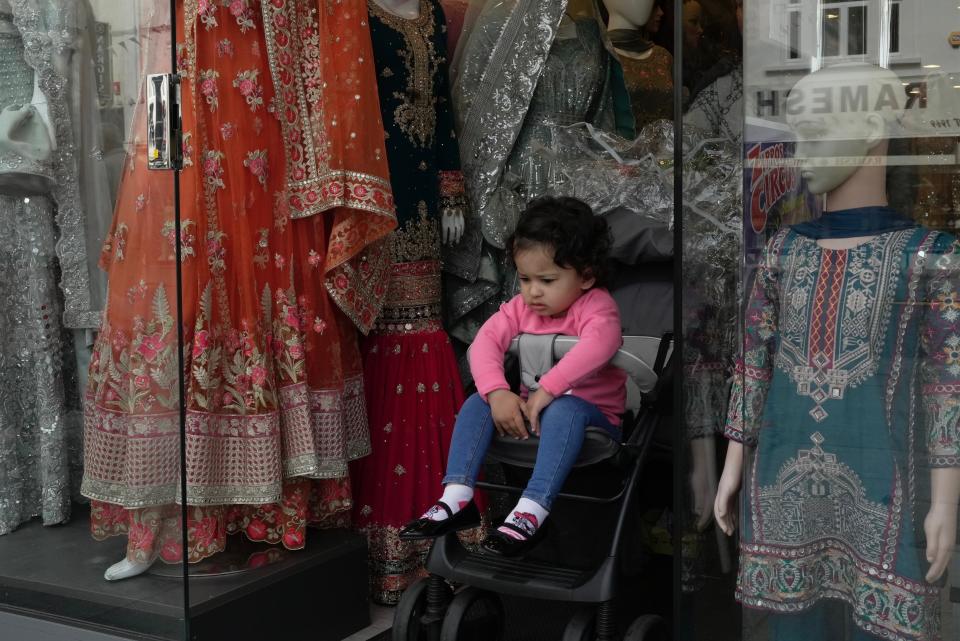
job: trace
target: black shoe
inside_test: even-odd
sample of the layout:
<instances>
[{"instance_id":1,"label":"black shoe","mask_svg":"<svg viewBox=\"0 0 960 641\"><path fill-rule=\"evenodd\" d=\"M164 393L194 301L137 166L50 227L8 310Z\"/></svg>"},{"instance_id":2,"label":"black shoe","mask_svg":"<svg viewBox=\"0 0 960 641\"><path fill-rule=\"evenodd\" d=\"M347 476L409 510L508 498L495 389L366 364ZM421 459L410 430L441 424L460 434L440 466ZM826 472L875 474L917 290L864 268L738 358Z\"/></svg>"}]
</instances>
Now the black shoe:
<instances>
[{"instance_id":1,"label":"black shoe","mask_svg":"<svg viewBox=\"0 0 960 641\"><path fill-rule=\"evenodd\" d=\"M515 531L524 536L524 539L517 539L496 529L491 531L481 544L482 549L489 553L506 557L515 557L524 555L541 541L545 535L546 521L530 536L522 529L510 523L504 523L497 527L505 527Z\"/></svg>"},{"instance_id":2,"label":"black shoe","mask_svg":"<svg viewBox=\"0 0 960 641\"><path fill-rule=\"evenodd\" d=\"M435 538L453 532L473 528L479 526L481 522L480 513L472 499L467 505L455 514L445 503L438 501L435 505L440 507L447 513L448 519L437 521L424 517L419 518L408 523L401 529L398 536L400 540L418 540Z\"/></svg>"}]
</instances>

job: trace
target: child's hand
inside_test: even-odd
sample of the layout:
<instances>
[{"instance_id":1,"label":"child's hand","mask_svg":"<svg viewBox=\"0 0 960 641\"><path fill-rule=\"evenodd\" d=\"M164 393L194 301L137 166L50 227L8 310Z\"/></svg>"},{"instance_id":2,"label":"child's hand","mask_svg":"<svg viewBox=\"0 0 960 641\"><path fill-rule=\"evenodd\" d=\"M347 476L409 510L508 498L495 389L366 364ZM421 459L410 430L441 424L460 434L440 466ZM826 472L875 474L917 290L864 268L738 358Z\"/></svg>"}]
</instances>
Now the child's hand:
<instances>
[{"instance_id":1,"label":"child's hand","mask_svg":"<svg viewBox=\"0 0 960 641\"><path fill-rule=\"evenodd\" d=\"M548 392L541 386L529 396L523 408L524 413L531 424L531 431L535 434L539 436L540 432L539 416L542 411L554 400L554 396Z\"/></svg>"},{"instance_id":2,"label":"child's hand","mask_svg":"<svg viewBox=\"0 0 960 641\"><path fill-rule=\"evenodd\" d=\"M491 408L492 416L497 431L502 435L509 435L519 439L528 439L528 434L523 420L524 402L520 397L509 390L501 389L489 393L487 398Z\"/></svg>"}]
</instances>

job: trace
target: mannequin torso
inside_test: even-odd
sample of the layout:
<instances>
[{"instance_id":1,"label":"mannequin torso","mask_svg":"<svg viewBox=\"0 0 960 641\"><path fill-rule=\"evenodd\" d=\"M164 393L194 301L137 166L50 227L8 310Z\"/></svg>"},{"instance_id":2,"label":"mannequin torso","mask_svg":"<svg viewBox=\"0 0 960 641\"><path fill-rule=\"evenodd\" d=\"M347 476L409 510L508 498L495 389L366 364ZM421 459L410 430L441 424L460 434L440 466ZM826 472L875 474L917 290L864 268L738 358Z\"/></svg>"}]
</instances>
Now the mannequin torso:
<instances>
[{"instance_id":1,"label":"mannequin torso","mask_svg":"<svg viewBox=\"0 0 960 641\"><path fill-rule=\"evenodd\" d=\"M827 223L802 225L779 232L768 246L747 305L742 368L734 383L726 434L731 440L715 503L715 516L725 533L733 533L735 502L745 467L746 451L755 451L744 513L738 598L771 610L771 634L780 639L780 626L805 627L799 615L784 615L784 593L776 583L757 578L777 575L786 564L813 578L813 569L856 558L861 565L849 585L860 583L884 602L899 600L920 616L894 621L871 609L856 610L830 625L872 629L880 636L922 639L939 638L939 581L954 549L960 488L960 429L943 422L943 409L954 404L956 393L942 384L955 374L939 354L955 341L958 317L943 305L960 280L957 240L948 235L914 226L886 208L885 164L887 124L895 119L897 108L852 114L841 108L818 110L802 100L791 125L797 136L797 157L810 192L826 195ZM888 71L863 65L813 73L793 88L801 96L825 85L855 82L873 94L896 92L900 80ZM789 597L792 604L816 605L821 590L851 595L848 586L833 585L828 572L815 578L816 590L800 589ZM838 504L841 484L860 492L854 521L830 518L828 506ZM876 234L842 238L849 229L876 230ZM921 389L897 387L907 379L924 381ZM826 473L808 485L805 478L815 469ZM862 224L851 225L843 216L866 216Z\"/></svg>"}]
</instances>

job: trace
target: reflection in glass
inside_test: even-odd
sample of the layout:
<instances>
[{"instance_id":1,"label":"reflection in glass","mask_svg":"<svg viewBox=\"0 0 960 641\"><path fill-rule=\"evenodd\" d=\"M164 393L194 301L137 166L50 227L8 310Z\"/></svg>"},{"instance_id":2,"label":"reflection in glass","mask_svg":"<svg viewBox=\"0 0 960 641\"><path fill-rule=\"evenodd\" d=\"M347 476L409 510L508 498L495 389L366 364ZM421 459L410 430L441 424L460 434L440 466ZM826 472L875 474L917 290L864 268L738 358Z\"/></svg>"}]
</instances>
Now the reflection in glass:
<instances>
[{"instance_id":1,"label":"reflection in glass","mask_svg":"<svg viewBox=\"0 0 960 641\"><path fill-rule=\"evenodd\" d=\"M849 56L866 54L867 40L867 6L853 6L848 9L847 16L847 52Z\"/></svg>"},{"instance_id":2,"label":"reflection in glass","mask_svg":"<svg viewBox=\"0 0 960 641\"><path fill-rule=\"evenodd\" d=\"M821 38L822 56L826 57L837 56L840 52L840 9L836 8L823 9L823 14L821 24Z\"/></svg>"}]
</instances>

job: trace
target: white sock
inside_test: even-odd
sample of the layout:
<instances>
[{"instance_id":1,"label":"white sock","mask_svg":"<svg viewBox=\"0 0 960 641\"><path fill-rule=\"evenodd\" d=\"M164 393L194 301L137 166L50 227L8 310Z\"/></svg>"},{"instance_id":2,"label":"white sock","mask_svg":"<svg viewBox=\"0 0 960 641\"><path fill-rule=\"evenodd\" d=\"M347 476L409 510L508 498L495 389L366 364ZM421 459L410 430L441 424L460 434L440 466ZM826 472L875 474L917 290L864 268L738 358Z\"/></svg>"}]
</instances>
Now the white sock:
<instances>
[{"instance_id":1,"label":"white sock","mask_svg":"<svg viewBox=\"0 0 960 641\"><path fill-rule=\"evenodd\" d=\"M474 493L473 488L465 485L451 483L445 486L440 501L449 507L452 513L455 514L465 507L472 500ZM434 505L424 514L422 518L427 518L434 521L442 521L448 519L448 514L443 508L438 505Z\"/></svg>"},{"instance_id":2,"label":"white sock","mask_svg":"<svg viewBox=\"0 0 960 641\"><path fill-rule=\"evenodd\" d=\"M529 538L540 528L550 512L534 501L526 498L521 498L504 522L519 528L527 533L526 538L511 528L501 526L498 531L517 539Z\"/></svg>"}]
</instances>

